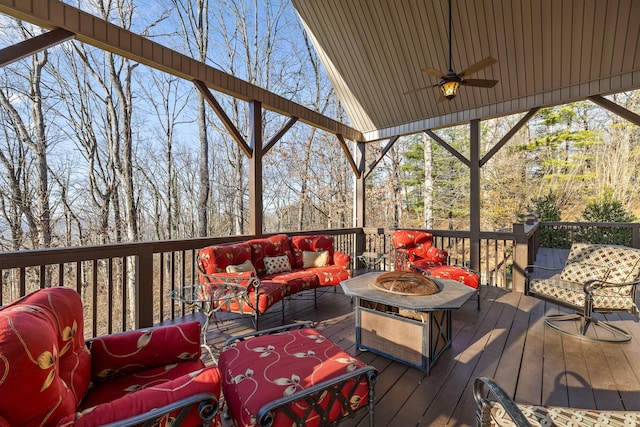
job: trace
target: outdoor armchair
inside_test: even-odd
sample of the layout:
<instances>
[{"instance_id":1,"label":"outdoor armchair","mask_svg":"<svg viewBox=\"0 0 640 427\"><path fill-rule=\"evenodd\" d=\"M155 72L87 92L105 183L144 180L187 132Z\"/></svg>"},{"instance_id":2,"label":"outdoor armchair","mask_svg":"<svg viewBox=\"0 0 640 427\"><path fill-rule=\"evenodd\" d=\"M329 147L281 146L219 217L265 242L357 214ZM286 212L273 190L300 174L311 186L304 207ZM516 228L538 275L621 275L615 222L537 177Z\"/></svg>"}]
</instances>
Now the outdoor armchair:
<instances>
[{"instance_id":1,"label":"outdoor armchair","mask_svg":"<svg viewBox=\"0 0 640 427\"><path fill-rule=\"evenodd\" d=\"M205 367L200 358L200 325L198 321L97 337L85 344L82 301L80 296L73 288L53 287L36 291L0 309L0 426L147 425L219 425L218 404L220 393L220 376L217 367Z\"/></svg>"},{"instance_id":2,"label":"outdoor armchair","mask_svg":"<svg viewBox=\"0 0 640 427\"><path fill-rule=\"evenodd\" d=\"M627 342L632 338L629 333L605 320L594 317L594 313L628 312L638 316L638 308L636 304L637 287L640 283L640 250L623 246L597 244L573 243L564 267L560 273L544 279L537 273L546 268L533 265L525 268L526 279L525 284L525 293L571 309L575 313L549 315L544 319L547 325L559 331L586 340L612 342ZM598 330L587 336L587 331L590 325L598 326ZM562 322L573 321L578 323L577 327Z\"/></svg>"},{"instance_id":3,"label":"outdoor armchair","mask_svg":"<svg viewBox=\"0 0 640 427\"><path fill-rule=\"evenodd\" d=\"M475 400L477 404L477 426L482 427L507 426L527 427L535 426L578 427L592 427L596 426L623 427L640 425L640 411L610 411L553 406L545 406L517 403L512 400L504 390L492 379L485 377L475 378L473 391Z\"/></svg>"}]
</instances>

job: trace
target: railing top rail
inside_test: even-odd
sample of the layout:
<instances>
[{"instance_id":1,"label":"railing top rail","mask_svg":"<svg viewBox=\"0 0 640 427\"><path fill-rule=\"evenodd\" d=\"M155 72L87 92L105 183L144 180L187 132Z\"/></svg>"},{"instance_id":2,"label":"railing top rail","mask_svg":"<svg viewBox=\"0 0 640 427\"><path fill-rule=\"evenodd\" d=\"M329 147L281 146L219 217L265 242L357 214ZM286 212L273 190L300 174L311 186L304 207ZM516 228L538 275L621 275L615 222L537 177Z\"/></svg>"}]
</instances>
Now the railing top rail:
<instances>
[{"instance_id":1,"label":"railing top rail","mask_svg":"<svg viewBox=\"0 0 640 427\"><path fill-rule=\"evenodd\" d=\"M265 237L281 233L270 233L263 236L247 235L196 238L175 240L153 241L119 243L100 245L72 247L65 247L7 252L0 252L0 269L4 269L28 267L41 264L44 258L47 264L57 264L87 261L91 260L134 256L142 254L157 253L196 249L212 245L240 242L260 237ZM339 229L293 232L283 233L290 236L299 235L332 234L337 235L346 235L361 232L360 228L350 228L348 229Z\"/></svg>"}]
</instances>

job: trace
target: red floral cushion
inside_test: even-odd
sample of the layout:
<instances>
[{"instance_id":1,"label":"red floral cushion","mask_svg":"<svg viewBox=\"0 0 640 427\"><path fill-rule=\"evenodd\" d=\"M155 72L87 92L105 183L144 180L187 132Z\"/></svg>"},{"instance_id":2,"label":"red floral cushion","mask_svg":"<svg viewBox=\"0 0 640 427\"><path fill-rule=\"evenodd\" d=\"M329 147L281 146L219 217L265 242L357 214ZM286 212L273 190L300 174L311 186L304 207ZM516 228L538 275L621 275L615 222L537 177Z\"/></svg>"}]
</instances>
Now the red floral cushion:
<instances>
[{"instance_id":1,"label":"red floral cushion","mask_svg":"<svg viewBox=\"0 0 640 427\"><path fill-rule=\"evenodd\" d=\"M238 426L255 426L255 418L259 410L264 404L350 372L366 365L337 346L314 329L300 329L278 334L261 336L244 341L234 343L224 348L220 355L219 366L221 372L223 392L230 414ZM369 399L369 386L364 379L357 385L354 396L350 402L354 410L367 404ZM318 397L320 403L325 409L330 405L330 422L335 420L342 410L341 405L333 400L329 394L322 393ZM275 416L273 426L292 426L291 420L280 411ZM315 410L306 416L306 426L319 426L321 420ZM296 402L288 407L295 414L302 414L308 406L304 403ZM342 390L344 396L348 396L346 389L353 389L353 382Z\"/></svg>"},{"instance_id":2,"label":"red floral cushion","mask_svg":"<svg viewBox=\"0 0 640 427\"><path fill-rule=\"evenodd\" d=\"M294 259L289 242L288 236L284 234L279 234L266 238L258 239L254 239L247 242L251 249L251 259L253 264L256 269L259 276L266 274L264 260L265 257L275 257L285 255L288 257L290 265L293 266Z\"/></svg>"},{"instance_id":3,"label":"red floral cushion","mask_svg":"<svg viewBox=\"0 0 640 427\"><path fill-rule=\"evenodd\" d=\"M316 274L318 278L319 286L335 286L340 284L340 282L351 278L350 271L342 267L335 265L331 266L307 269L308 272Z\"/></svg>"},{"instance_id":4,"label":"red floral cushion","mask_svg":"<svg viewBox=\"0 0 640 427\"><path fill-rule=\"evenodd\" d=\"M98 384L94 393L90 392L86 403L82 406L87 409L70 415L61 422L59 426L93 426L102 425L147 412L151 410L183 399L201 393L211 393L219 399L220 395L220 375L216 366L192 371L196 362L188 362L176 365L174 369L163 374L157 373L147 378L141 376L133 377L131 381L124 377L114 380L114 385L110 382ZM182 425L191 426L201 425L201 421L194 408L187 416ZM177 414L177 410L166 416L159 425L164 426L171 426ZM217 414L212 423L213 427L221 427L221 421ZM120 380L120 393L114 393L115 387ZM102 402L97 401L101 399L90 399L92 395L103 397ZM125 382L131 382L127 390L122 390ZM96 406L92 407L92 403L101 403Z\"/></svg>"},{"instance_id":5,"label":"red floral cushion","mask_svg":"<svg viewBox=\"0 0 640 427\"><path fill-rule=\"evenodd\" d=\"M419 245L425 245L427 248L431 246L433 237L433 233L425 231L405 230L396 230L392 235L392 243L395 248L408 248L413 247Z\"/></svg>"},{"instance_id":6,"label":"red floral cushion","mask_svg":"<svg viewBox=\"0 0 640 427\"><path fill-rule=\"evenodd\" d=\"M36 291L0 309L0 417L13 426L55 426L60 419L75 411L79 401L84 396L90 381L90 357L84 342L82 301L79 294L74 289L55 287Z\"/></svg>"},{"instance_id":7,"label":"red floral cushion","mask_svg":"<svg viewBox=\"0 0 640 427\"><path fill-rule=\"evenodd\" d=\"M263 314L272 306L283 299L286 295L286 286L281 282L277 282L266 279L261 281L257 291L255 287L250 287L247 293L246 300L239 300L235 299L229 302L223 309L236 313L253 313L256 309L258 313Z\"/></svg>"},{"instance_id":8,"label":"red floral cushion","mask_svg":"<svg viewBox=\"0 0 640 427\"><path fill-rule=\"evenodd\" d=\"M466 285L475 289L479 288L479 276L475 273L464 268L456 266L449 266L446 265L442 266L436 266L427 268L428 273L434 277L458 281Z\"/></svg>"},{"instance_id":9,"label":"red floral cushion","mask_svg":"<svg viewBox=\"0 0 640 427\"><path fill-rule=\"evenodd\" d=\"M287 273L279 273L270 276L272 281L285 283L286 293L288 294L292 294L306 290L317 288L319 286L318 277L314 272L309 271L313 269L305 269L301 270L297 270Z\"/></svg>"},{"instance_id":10,"label":"red floral cushion","mask_svg":"<svg viewBox=\"0 0 640 427\"><path fill-rule=\"evenodd\" d=\"M98 337L91 341L90 350L92 357L92 380L98 382L150 368L179 362L199 360L201 354L200 339L201 326L198 320L186 323L166 326L144 330L138 330L129 332Z\"/></svg>"},{"instance_id":11,"label":"red floral cushion","mask_svg":"<svg viewBox=\"0 0 640 427\"><path fill-rule=\"evenodd\" d=\"M199 259L200 269L207 274L214 274L226 272L226 267L230 265L238 265L248 260L251 260L251 248L247 242L225 245L217 245L204 248L199 251Z\"/></svg>"},{"instance_id":12,"label":"red floral cushion","mask_svg":"<svg viewBox=\"0 0 640 427\"><path fill-rule=\"evenodd\" d=\"M334 236L330 235L315 235L313 236L295 236L291 237L291 246L295 260L295 267L299 268L303 267L303 251L310 251L315 252L325 250L329 251L329 265L334 263L333 257L334 253Z\"/></svg>"},{"instance_id":13,"label":"red floral cushion","mask_svg":"<svg viewBox=\"0 0 640 427\"><path fill-rule=\"evenodd\" d=\"M335 251L333 257L333 261L335 265L348 269L350 266L351 259L350 255L346 254L343 253L339 251Z\"/></svg>"}]
</instances>

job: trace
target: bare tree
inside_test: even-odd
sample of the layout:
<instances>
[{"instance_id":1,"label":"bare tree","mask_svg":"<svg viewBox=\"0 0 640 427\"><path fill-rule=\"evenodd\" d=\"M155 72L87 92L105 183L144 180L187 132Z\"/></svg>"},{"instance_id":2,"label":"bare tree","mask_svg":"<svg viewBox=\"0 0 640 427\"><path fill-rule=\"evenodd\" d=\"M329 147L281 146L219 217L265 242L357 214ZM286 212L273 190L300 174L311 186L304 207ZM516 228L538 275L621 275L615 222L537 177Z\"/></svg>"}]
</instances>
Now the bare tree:
<instances>
[{"instance_id":1,"label":"bare tree","mask_svg":"<svg viewBox=\"0 0 640 427\"><path fill-rule=\"evenodd\" d=\"M181 34L185 42L186 47L191 56L204 63L208 61L209 37L209 0L170 0L178 13L179 20L181 27ZM203 237L208 235L209 221L208 217L210 190L209 149L207 113L204 97L198 91L197 95L197 120L199 132L199 155L198 162L199 166L198 219L198 236Z\"/></svg>"},{"instance_id":2,"label":"bare tree","mask_svg":"<svg viewBox=\"0 0 640 427\"><path fill-rule=\"evenodd\" d=\"M33 247L50 247L52 242L49 176L49 169L47 156L50 144L45 128L45 116L43 106L45 97L42 91L42 77L43 71L48 62L48 50L31 56L27 79L27 88L24 93L19 93L19 86L15 80L0 88L0 105L5 112L3 116L12 134L5 133L7 144L13 138L16 143L13 153L17 155L18 166L12 164L13 160L2 153L1 160L10 173L10 178L7 182L11 188L11 200L15 207L9 209L14 220L18 211L26 218ZM25 184L31 177L23 174L26 159L32 155L35 179L33 191L34 203L26 192ZM17 21L17 31L22 39L32 38L34 34L21 23ZM29 112L19 110L12 99L19 99L26 102L30 108ZM23 150L28 149L29 155Z\"/></svg>"}]
</instances>

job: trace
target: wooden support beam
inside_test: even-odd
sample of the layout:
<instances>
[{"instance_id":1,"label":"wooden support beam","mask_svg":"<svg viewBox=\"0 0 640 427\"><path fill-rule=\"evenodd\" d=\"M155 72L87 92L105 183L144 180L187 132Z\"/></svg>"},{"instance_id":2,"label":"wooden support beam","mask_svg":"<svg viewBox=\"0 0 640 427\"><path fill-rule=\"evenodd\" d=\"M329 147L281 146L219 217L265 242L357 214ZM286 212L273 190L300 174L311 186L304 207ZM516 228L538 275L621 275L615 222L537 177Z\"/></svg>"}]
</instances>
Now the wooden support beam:
<instances>
[{"instance_id":1,"label":"wooden support beam","mask_svg":"<svg viewBox=\"0 0 640 427\"><path fill-rule=\"evenodd\" d=\"M299 119L296 117L291 117L284 125L267 143L262 151L266 154L288 131Z\"/></svg>"},{"instance_id":2,"label":"wooden support beam","mask_svg":"<svg viewBox=\"0 0 640 427\"><path fill-rule=\"evenodd\" d=\"M638 126L640 126L640 115L637 114L607 99L600 95L597 95L587 98L596 104L604 108L625 119Z\"/></svg>"},{"instance_id":3,"label":"wooden support beam","mask_svg":"<svg viewBox=\"0 0 640 427\"><path fill-rule=\"evenodd\" d=\"M389 150L396 142L399 138L398 134L397 136L392 137L385 146L378 157L369 167L369 168L365 174L364 176L365 180L375 168L380 161L382 160Z\"/></svg>"},{"instance_id":4,"label":"wooden support beam","mask_svg":"<svg viewBox=\"0 0 640 427\"><path fill-rule=\"evenodd\" d=\"M263 153L263 142L262 107L260 101L252 101L250 104L250 114L251 144L253 148L253 155L250 160L249 175L249 234L257 236L262 236L263 232L263 165L262 161Z\"/></svg>"},{"instance_id":5,"label":"wooden support beam","mask_svg":"<svg viewBox=\"0 0 640 427\"><path fill-rule=\"evenodd\" d=\"M362 176L356 178L355 185L354 216L353 226L357 228L361 228L365 226L366 220L366 182L364 176ZM363 167L366 155L366 144L362 142L358 142L356 145L356 159L361 167ZM364 234L356 235L356 253L360 254L364 247Z\"/></svg>"},{"instance_id":6,"label":"wooden support beam","mask_svg":"<svg viewBox=\"0 0 640 427\"><path fill-rule=\"evenodd\" d=\"M236 127L208 88L202 81L194 80L193 82L207 102L216 113L231 136L250 159L253 154L253 150L246 142L244 138Z\"/></svg>"},{"instance_id":7,"label":"wooden support beam","mask_svg":"<svg viewBox=\"0 0 640 427\"><path fill-rule=\"evenodd\" d=\"M74 33L58 28L39 35L28 40L23 41L0 50L0 67L1 67L34 54L68 40L74 38Z\"/></svg>"},{"instance_id":8,"label":"wooden support beam","mask_svg":"<svg viewBox=\"0 0 640 427\"><path fill-rule=\"evenodd\" d=\"M480 211L480 126L480 120L476 119L470 122L470 217L470 268L476 271L480 271L480 234L481 230Z\"/></svg>"},{"instance_id":9,"label":"wooden support beam","mask_svg":"<svg viewBox=\"0 0 640 427\"><path fill-rule=\"evenodd\" d=\"M527 114L521 118L517 124L511 129L507 133L498 143L493 146L491 150L480 160L480 168L495 155L515 134L539 111L540 107L536 107L529 110Z\"/></svg>"},{"instance_id":10,"label":"wooden support beam","mask_svg":"<svg viewBox=\"0 0 640 427\"><path fill-rule=\"evenodd\" d=\"M350 150L341 134L336 134L339 141L343 151L348 160L357 179L360 179L362 176L362 168L364 163L361 163L361 168L356 165Z\"/></svg>"},{"instance_id":11,"label":"wooden support beam","mask_svg":"<svg viewBox=\"0 0 640 427\"><path fill-rule=\"evenodd\" d=\"M454 148L447 143L431 130L429 129L423 131L428 135L440 145L448 151L457 158L468 167L471 167L470 160L460 153Z\"/></svg>"}]
</instances>

